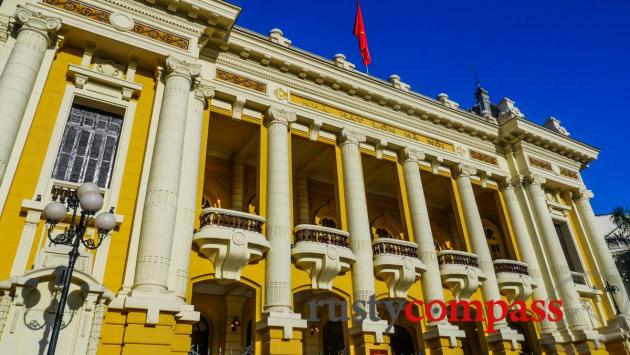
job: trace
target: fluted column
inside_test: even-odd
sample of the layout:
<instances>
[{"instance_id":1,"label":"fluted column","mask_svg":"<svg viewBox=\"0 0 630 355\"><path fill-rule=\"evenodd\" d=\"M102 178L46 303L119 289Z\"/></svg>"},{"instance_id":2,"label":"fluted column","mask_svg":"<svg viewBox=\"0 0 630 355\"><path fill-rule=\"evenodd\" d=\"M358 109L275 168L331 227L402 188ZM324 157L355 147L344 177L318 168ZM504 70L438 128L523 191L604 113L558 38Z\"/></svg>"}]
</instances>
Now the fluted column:
<instances>
[{"instance_id":1,"label":"fluted column","mask_svg":"<svg viewBox=\"0 0 630 355\"><path fill-rule=\"evenodd\" d=\"M188 112L188 102L192 79L200 73L200 67L169 56L166 61L166 66L169 73L166 77L166 81L159 119L154 150L151 164L143 215L134 283L134 289L149 292L166 292L167 282L177 211L185 133L186 129L186 119Z\"/></svg>"},{"instance_id":2,"label":"fluted column","mask_svg":"<svg viewBox=\"0 0 630 355\"><path fill-rule=\"evenodd\" d=\"M527 191L532 204L532 208L536 217L551 268L551 272L559 291L567 321L571 330L586 330L588 327L587 316L580 303L580 297L572 279L571 273L552 219L548 207L544 191L542 185L545 179L535 175L529 175L525 181Z\"/></svg>"},{"instance_id":3,"label":"fluted column","mask_svg":"<svg viewBox=\"0 0 630 355\"><path fill-rule=\"evenodd\" d=\"M422 286L425 303L435 300L444 301L439 265L436 252L423 188L419 168L419 161L424 160L424 154L414 150L406 148L403 152L402 159L406 188L409 203L414 239L418 245L418 250L419 256L426 268L426 272L422 276Z\"/></svg>"},{"instance_id":4,"label":"fluted column","mask_svg":"<svg viewBox=\"0 0 630 355\"><path fill-rule=\"evenodd\" d=\"M493 262L482 224L471 181L471 176L476 174L476 169L468 166L460 165L453 169L461 201L466 226L469 236L472 248L472 252L477 255L480 269L485 274L486 278L482 285L483 296L485 301L497 301L501 299ZM504 318L496 322L495 327L499 329L507 327L507 323Z\"/></svg>"},{"instance_id":5,"label":"fluted column","mask_svg":"<svg viewBox=\"0 0 630 355\"><path fill-rule=\"evenodd\" d=\"M503 181L500 185L500 189L503 196L521 257L524 262L528 264L528 272L533 282L538 285L533 290L533 295L534 299L549 302L549 298L540 269L540 265L525 222L522 210L516 195L514 185L509 181ZM554 322L550 322L546 319L543 319L540 324L542 333L552 333L557 331L557 327Z\"/></svg>"},{"instance_id":6,"label":"fluted column","mask_svg":"<svg viewBox=\"0 0 630 355\"><path fill-rule=\"evenodd\" d=\"M605 240L598 230L597 225L590 201L592 194L589 190L580 190L576 196L575 201L575 205L586 230L586 236L590 243L600 268L603 272L602 276L605 281L619 289L613 295L615 301L621 312L630 316L630 305L627 292L625 288L615 262Z\"/></svg>"},{"instance_id":7,"label":"fluted column","mask_svg":"<svg viewBox=\"0 0 630 355\"><path fill-rule=\"evenodd\" d=\"M310 218L309 204L308 187L308 179L305 177L298 177L297 182L297 187L298 209L298 224L307 224L311 223Z\"/></svg>"},{"instance_id":8,"label":"fluted column","mask_svg":"<svg viewBox=\"0 0 630 355\"><path fill-rule=\"evenodd\" d=\"M353 295L354 301L367 301L375 292L375 284L370 227L362 165L359 147L359 143L365 140L365 136L360 133L346 129L341 132L340 140L342 155L343 174L349 233L351 238L351 247L357 261L352 265Z\"/></svg>"},{"instance_id":9,"label":"fluted column","mask_svg":"<svg viewBox=\"0 0 630 355\"><path fill-rule=\"evenodd\" d=\"M232 164L232 175L231 198L231 202L230 206L232 210L239 211L243 211L243 199L244 177L244 165L242 162L234 160Z\"/></svg>"},{"instance_id":10,"label":"fluted column","mask_svg":"<svg viewBox=\"0 0 630 355\"><path fill-rule=\"evenodd\" d=\"M289 112L272 107L269 111L267 126L268 148L267 155L267 202L266 231L270 247L266 257L265 312L279 312L283 313L290 312L292 307L291 292L291 243L292 237L291 214L292 209L289 161L288 131L290 122L294 122L296 118L295 113Z\"/></svg>"},{"instance_id":11,"label":"fluted column","mask_svg":"<svg viewBox=\"0 0 630 355\"><path fill-rule=\"evenodd\" d=\"M46 51L61 25L61 20L35 13L22 7L17 7L16 20L21 24L16 41L0 78L0 182L5 171L29 100Z\"/></svg>"},{"instance_id":12,"label":"fluted column","mask_svg":"<svg viewBox=\"0 0 630 355\"><path fill-rule=\"evenodd\" d=\"M194 92L195 98L192 111L186 122L186 129L181 173L177 213L172 250L171 263L169 278L169 289L177 295L182 300L186 298L186 291L188 283L188 272L197 205L197 200L200 158L201 154L201 143L203 127L204 112L207 107L207 100L214 96L214 88L199 83Z\"/></svg>"}]
</instances>

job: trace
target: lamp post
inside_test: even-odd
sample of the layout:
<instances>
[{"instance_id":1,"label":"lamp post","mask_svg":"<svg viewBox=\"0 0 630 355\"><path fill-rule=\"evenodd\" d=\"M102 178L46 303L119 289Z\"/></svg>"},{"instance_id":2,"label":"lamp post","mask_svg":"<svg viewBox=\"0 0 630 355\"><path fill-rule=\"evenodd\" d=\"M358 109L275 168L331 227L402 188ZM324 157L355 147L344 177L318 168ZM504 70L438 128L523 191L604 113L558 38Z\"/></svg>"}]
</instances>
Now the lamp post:
<instances>
[{"instance_id":1,"label":"lamp post","mask_svg":"<svg viewBox=\"0 0 630 355\"><path fill-rule=\"evenodd\" d=\"M72 194L64 200L51 202L44 208L43 215L47 222L47 231L49 240L53 243L67 245L73 247L69 253L69 260L67 269L62 277L63 281L62 291L56 313L47 354L54 355L62 323L63 316L75 264L79 256L79 243L83 244L87 249L95 249L99 247L106 236L116 225L116 220L113 214L113 208L108 212L101 213L93 220L98 232L97 239L84 239L85 232L93 216L102 208L104 201L97 185L93 183L83 183L77 190L76 194ZM52 237L52 229L56 224L66 218L67 214L72 209L72 216L69 227L63 233ZM81 210L79 221L76 221L80 206Z\"/></svg>"}]
</instances>

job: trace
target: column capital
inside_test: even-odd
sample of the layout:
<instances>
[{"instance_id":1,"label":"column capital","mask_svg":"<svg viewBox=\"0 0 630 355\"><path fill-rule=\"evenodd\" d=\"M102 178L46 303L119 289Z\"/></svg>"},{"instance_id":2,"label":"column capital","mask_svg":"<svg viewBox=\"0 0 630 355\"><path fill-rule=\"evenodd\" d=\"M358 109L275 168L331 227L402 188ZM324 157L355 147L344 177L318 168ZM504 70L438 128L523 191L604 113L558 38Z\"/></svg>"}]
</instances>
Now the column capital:
<instances>
[{"instance_id":1,"label":"column capital","mask_svg":"<svg viewBox=\"0 0 630 355\"><path fill-rule=\"evenodd\" d=\"M61 19L54 17L50 17L30 10L22 6L18 6L16 12L16 17L17 21L22 26L20 30L25 29L36 31L46 37L49 45L51 44L56 32L61 28Z\"/></svg>"},{"instance_id":2,"label":"column capital","mask_svg":"<svg viewBox=\"0 0 630 355\"><path fill-rule=\"evenodd\" d=\"M349 144L353 144L358 145L366 140L366 137L364 133L350 129L345 128L343 129L342 129L339 135L339 140L341 144L342 145Z\"/></svg>"},{"instance_id":3,"label":"column capital","mask_svg":"<svg viewBox=\"0 0 630 355\"><path fill-rule=\"evenodd\" d=\"M269 126L276 123L282 124L288 127L290 123L294 122L297 120L295 112L290 111L276 107L271 106L268 110L267 120L266 125Z\"/></svg>"},{"instance_id":4,"label":"column capital","mask_svg":"<svg viewBox=\"0 0 630 355\"><path fill-rule=\"evenodd\" d=\"M498 179L498 185L501 191L509 190L513 190L514 189L515 181L513 180L508 176Z\"/></svg>"},{"instance_id":5,"label":"column capital","mask_svg":"<svg viewBox=\"0 0 630 355\"><path fill-rule=\"evenodd\" d=\"M546 178L536 174L529 174L523 178L523 185L525 186L536 185L542 188L543 186L546 182Z\"/></svg>"},{"instance_id":6,"label":"column capital","mask_svg":"<svg viewBox=\"0 0 630 355\"><path fill-rule=\"evenodd\" d=\"M166 68L169 76L174 75L185 77L186 79L191 80L201 74L201 66L197 64L190 63L184 60L179 59L173 56L169 56L166 60Z\"/></svg>"},{"instance_id":7,"label":"column capital","mask_svg":"<svg viewBox=\"0 0 630 355\"><path fill-rule=\"evenodd\" d=\"M416 149L406 147L405 146L400 153L400 161L404 163L407 162L413 162L418 163L421 161L425 160L426 157L424 153Z\"/></svg>"},{"instance_id":8,"label":"column capital","mask_svg":"<svg viewBox=\"0 0 630 355\"><path fill-rule=\"evenodd\" d=\"M204 108L207 104L208 100L214 97L215 91L213 87L205 83L200 80L195 81L194 91L195 99L202 102L204 104Z\"/></svg>"},{"instance_id":9,"label":"column capital","mask_svg":"<svg viewBox=\"0 0 630 355\"><path fill-rule=\"evenodd\" d=\"M585 188L586 187L581 187L583 188L580 188L576 191L572 192L572 196L574 200L579 201L587 200L585 201L587 201L594 197L594 195L592 191Z\"/></svg>"},{"instance_id":10,"label":"column capital","mask_svg":"<svg viewBox=\"0 0 630 355\"><path fill-rule=\"evenodd\" d=\"M451 171L454 177L456 178L473 176L477 174L477 169L469 165L468 165L460 163L451 167Z\"/></svg>"}]
</instances>

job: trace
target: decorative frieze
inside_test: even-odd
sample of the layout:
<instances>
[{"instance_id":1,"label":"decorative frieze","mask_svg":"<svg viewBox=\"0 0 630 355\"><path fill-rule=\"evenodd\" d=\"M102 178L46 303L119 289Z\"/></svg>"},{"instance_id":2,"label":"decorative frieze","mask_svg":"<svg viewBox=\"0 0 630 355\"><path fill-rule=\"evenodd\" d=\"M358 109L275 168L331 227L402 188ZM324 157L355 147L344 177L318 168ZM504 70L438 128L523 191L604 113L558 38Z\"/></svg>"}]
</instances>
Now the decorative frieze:
<instances>
[{"instance_id":1,"label":"decorative frieze","mask_svg":"<svg viewBox=\"0 0 630 355\"><path fill-rule=\"evenodd\" d=\"M44 3L80 16L85 17L98 22L113 26L111 19L113 12L90 5L77 0L44 0ZM134 21L132 31L137 34L181 49L188 50L190 42L188 38L163 30L139 21ZM122 29L126 26L119 26L115 20L116 28ZM113 17L116 18L116 13Z\"/></svg>"},{"instance_id":2,"label":"decorative frieze","mask_svg":"<svg viewBox=\"0 0 630 355\"><path fill-rule=\"evenodd\" d=\"M531 165L538 168L549 171L553 171L551 163L547 161L537 158L530 156L528 156L528 160Z\"/></svg>"},{"instance_id":3,"label":"decorative frieze","mask_svg":"<svg viewBox=\"0 0 630 355\"><path fill-rule=\"evenodd\" d=\"M470 149L469 152L471 159L479 161L496 166L498 166L498 162L496 157L477 151Z\"/></svg>"},{"instance_id":4,"label":"decorative frieze","mask_svg":"<svg viewBox=\"0 0 630 355\"><path fill-rule=\"evenodd\" d=\"M560 174L566 177L568 177L572 179L579 180L579 176L578 172L573 170L562 167L560 167Z\"/></svg>"},{"instance_id":5,"label":"decorative frieze","mask_svg":"<svg viewBox=\"0 0 630 355\"><path fill-rule=\"evenodd\" d=\"M317 111L326 113L332 116L346 120L351 121L393 134L417 141L421 143L451 152L455 151L453 144L445 142L419 134L388 125L384 123L375 121L359 115L343 110L291 93L290 97L290 101L295 104L309 108Z\"/></svg>"},{"instance_id":6,"label":"decorative frieze","mask_svg":"<svg viewBox=\"0 0 630 355\"><path fill-rule=\"evenodd\" d=\"M267 84L260 82L232 73L219 69L217 69L215 77L216 79L230 83L244 88L260 92L264 94L267 92Z\"/></svg>"}]
</instances>

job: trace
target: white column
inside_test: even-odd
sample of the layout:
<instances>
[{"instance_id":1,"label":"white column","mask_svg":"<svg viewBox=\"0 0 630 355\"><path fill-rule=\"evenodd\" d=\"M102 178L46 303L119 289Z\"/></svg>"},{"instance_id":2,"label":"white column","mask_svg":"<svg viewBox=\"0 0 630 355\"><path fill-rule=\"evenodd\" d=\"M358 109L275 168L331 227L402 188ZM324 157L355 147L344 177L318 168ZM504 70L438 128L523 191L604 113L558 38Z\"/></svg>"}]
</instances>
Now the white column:
<instances>
[{"instance_id":1,"label":"white column","mask_svg":"<svg viewBox=\"0 0 630 355\"><path fill-rule=\"evenodd\" d=\"M288 112L274 108L270 108L267 126L268 145L267 190L267 205L266 228L267 237L270 243L270 247L266 257L265 312L290 312L292 307L291 292L291 243L292 237L291 214L292 208L289 163L288 131L290 122L294 122L296 118L295 113Z\"/></svg>"},{"instance_id":2,"label":"white column","mask_svg":"<svg viewBox=\"0 0 630 355\"><path fill-rule=\"evenodd\" d=\"M214 89L200 83L195 89L193 109L187 120L181 173L177 213L174 234L174 241L172 246L171 263L169 274L169 290L173 292L181 299L185 299L188 282L188 271L197 205L197 200L200 158L202 149L201 144L203 121L208 99L214 96Z\"/></svg>"},{"instance_id":3,"label":"white column","mask_svg":"<svg viewBox=\"0 0 630 355\"><path fill-rule=\"evenodd\" d=\"M352 266L353 294L354 301L366 301L375 294L375 285L372 244L368 214L365 187L359 145L366 137L361 133L345 129L341 133L340 141L342 153L342 161L346 208L352 250L356 258L356 262Z\"/></svg>"},{"instance_id":4,"label":"white column","mask_svg":"<svg viewBox=\"0 0 630 355\"><path fill-rule=\"evenodd\" d=\"M297 180L297 187L298 209L298 224L311 224L309 207L308 184L308 178L299 176Z\"/></svg>"},{"instance_id":5,"label":"white column","mask_svg":"<svg viewBox=\"0 0 630 355\"><path fill-rule=\"evenodd\" d=\"M434 243L426 201L419 168L419 162L425 158L425 154L409 148L405 148L402 153L402 161L414 239L418 246L418 254L427 269L422 276L422 288L425 305L431 301L444 301L439 265ZM429 322L423 339L428 340L438 336L445 336L449 338L453 336L462 338L466 335L456 327L449 324L446 320L436 322Z\"/></svg>"},{"instance_id":6,"label":"white column","mask_svg":"<svg viewBox=\"0 0 630 355\"><path fill-rule=\"evenodd\" d=\"M164 93L159 119L153 156L151 164L143 215L134 283L134 290L150 292L165 292L167 288L167 283L178 203L178 198L186 124L186 119L188 112L188 102L192 78L200 74L200 67L177 59L173 57L167 57L166 64L169 73L166 78Z\"/></svg>"},{"instance_id":7,"label":"white column","mask_svg":"<svg viewBox=\"0 0 630 355\"><path fill-rule=\"evenodd\" d=\"M46 51L50 45L55 34L61 25L61 20L35 13L22 7L17 7L16 19L21 24L16 41L0 78L0 181L1 181L8 163L18 131Z\"/></svg>"},{"instance_id":8,"label":"white column","mask_svg":"<svg viewBox=\"0 0 630 355\"><path fill-rule=\"evenodd\" d=\"M501 299L493 262L487 242L471 182L471 176L476 174L476 169L464 165L460 165L453 169L462 205L466 228L469 236L472 248L472 252L477 255L480 269L485 274L486 278L482 285L483 296L485 301L497 301ZM497 321L495 327L499 329L508 327L505 318Z\"/></svg>"},{"instance_id":9,"label":"white column","mask_svg":"<svg viewBox=\"0 0 630 355\"><path fill-rule=\"evenodd\" d=\"M576 208L583 223L585 228L585 234L591 245L597 261L601 270L603 270L603 280L613 286L619 288L613 295L615 301L620 311L626 315L630 315L630 305L627 292L625 288L618 270L605 240L598 230L597 225L590 201L593 192L586 190L580 190L576 196L575 203Z\"/></svg>"},{"instance_id":10,"label":"white column","mask_svg":"<svg viewBox=\"0 0 630 355\"><path fill-rule=\"evenodd\" d=\"M552 219L549 211L544 191L542 185L545 181L545 179L535 175L529 175L525 181L526 187L538 225L551 268L551 273L559 290L560 296L563 303L564 312L571 330L588 330L587 315L580 305L580 297L575 287L571 273Z\"/></svg>"},{"instance_id":11,"label":"white column","mask_svg":"<svg viewBox=\"0 0 630 355\"><path fill-rule=\"evenodd\" d=\"M232 210L239 211L243 211L243 200L244 178L244 164L240 162L235 160L232 164L232 179L231 198L231 202L230 206Z\"/></svg>"},{"instance_id":12,"label":"white column","mask_svg":"<svg viewBox=\"0 0 630 355\"><path fill-rule=\"evenodd\" d=\"M533 296L535 300L542 300L548 303L549 298L540 269L540 265L526 225L521 207L517 198L513 184L509 181L503 181L500 186L514 233L522 261L528 264L528 271L533 282L538 285L533 290ZM540 322L542 333L553 333L557 331L557 327L555 323L545 319Z\"/></svg>"}]
</instances>

